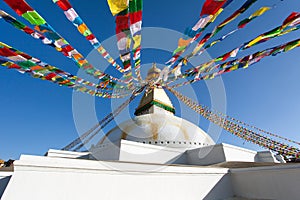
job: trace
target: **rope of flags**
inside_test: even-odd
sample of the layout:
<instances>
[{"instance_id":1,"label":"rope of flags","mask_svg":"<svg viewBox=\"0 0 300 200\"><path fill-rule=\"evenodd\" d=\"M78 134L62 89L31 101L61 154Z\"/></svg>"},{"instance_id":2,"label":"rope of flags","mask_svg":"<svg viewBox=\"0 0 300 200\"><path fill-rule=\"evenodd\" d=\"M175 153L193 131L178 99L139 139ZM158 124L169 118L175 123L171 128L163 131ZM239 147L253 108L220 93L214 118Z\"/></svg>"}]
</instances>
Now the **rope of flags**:
<instances>
[{"instance_id":1,"label":"rope of flags","mask_svg":"<svg viewBox=\"0 0 300 200\"><path fill-rule=\"evenodd\" d=\"M76 77L74 76L69 74L59 69L52 66L43 66L29 65L29 63L19 63L17 64L0 57L0 65L9 69L14 69L23 74L30 74L33 78L37 78L43 80L49 81L53 83L57 84L61 86L65 86L77 91L88 94L92 96L96 96L104 98L123 98L131 94L131 92L123 93L116 93L102 92L99 90L94 89L90 89L80 83L85 83L85 80L81 79L77 79L77 83L72 80Z\"/></svg>"},{"instance_id":2,"label":"rope of flags","mask_svg":"<svg viewBox=\"0 0 300 200\"><path fill-rule=\"evenodd\" d=\"M217 26L214 29L211 33L207 33L198 43L192 52L188 55L178 61L179 62L174 68L174 69L170 72L174 74L175 78L173 78L172 82L178 78L179 77L181 77L181 68L183 65L187 65L188 60L197 54L200 55L203 51L199 54L198 53L208 40L212 38L214 36L220 31L227 25L234 20L240 15L249 9L257 0L247 0L245 3L230 16L222 22ZM262 9L262 11L257 11L252 15L256 15L259 16L263 14L266 10L267 9ZM234 31L233 31L228 34L226 34L223 40L231 34L232 34L238 30ZM190 29L189 33L190 35L192 34L193 36L193 29ZM245 27L246 23L245 25L240 28ZM167 83L170 84L171 82ZM252 19L254 18L253 16ZM249 22L251 21L250 19Z\"/></svg>"},{"instance_id":3,"label":"rope of flags","mask_svg":"<svg viewBox=\"0 0 300 200\"><path fill-rule=\"evenodd\" d=\"M33 38L36 39L41 40L43 44L48 45L63 53L61 50L60 46L54 41L52 41L43 35L34 30L27 26L23 23L17 20L13 17L5 12L1 10L0 11L0 15L4 21L10 24L16 28L16 29L20 30L29 35ZM116 87L120 86L117 84L114 83L116 82L109 81L110 84L115 84ZM107 84L107 80L103 79L103 83ZM124 87L122 86L121 86L119 87Z\"/></svg>"},{"instance_id":4,"label":"rope of flags","mask_svg":"<svg viewBox=\"0 0 300 200\"><path fill-rule=\"evenodd\" d=\"M212 33L208 33L197 45L201 44L201 50L197 55L201 55L204 51L218 43L222 41L239 30L246 27L246 25L258 17L262 15L267 11L271 9L270 7L262 7L256 11L248 17L249 18L244 19L238 23L238 28L232 31L231 31L220 38L215 40L209 44L202 48L202 46L204 46L206 42L216 34L217 26ZM193 52L178 61L179 62L174 68L174 69L170 72L174 74L175 78L172 80L167 83L169 84L173 82L177 79L177 78L181 76L181 68L183 65L187 65L188 60L194 56L194 52L195 50L199 51L195 48ZM225 20L218 26L223 28L226 25L221 26L225 21L229 21L230 20ZM209 62L204 64L210 66L213 62ZM167 78L163 81L167 81L168 78Z\"/></svg>"},{"instance_id":5,"label":"rope of flags","mask_svg":"<svg viewBox=\"0 0 300 200\"><path fill-rule=\"evenodd\" d=\"M285 19L282 25L275 28L260 35L249 41L244 43L238 47L214 59L212 59L194 68L192 68L186 71L187 73L181 76L180 77L185 77L194 76L196 71L196 78L194 79L198 79L201 74L210 72L211 70L216 68L216 67L212 65L216 62L225 61L230 58L233 58L237 56L239 52L252 47L258 44L260 44L268 41L271 39L282 36L291 32L298 30L300 27L300 13L293 13L289 15L289 17ZM176 75L173 78L172 82L180 76ZM208 77L204 78L205 79L209 79ZM170 82L166 83L169 84Z\"/></svg>"},{"instance_id":6,"label":"rope of flags","mask_svg":"<svg viewBox=\"0 0 300 200\"><path fill-rule=\"evenodd\" d=\"M266 131L253 125L251 125L247 123L241 121L235 118L224 114L213 109L210 109L215 113L216 113L220 116L224 117L229 120L235 122L233 123L239 124L246 127L249 127L249 129L253 129L263 133L264 134L270 135L270 136L278 138L284 140L288 142L293 143L297 145L300 145L300 142L298 142L294 140L283 137L277 134L272 133L268 131Z\"/></svg>"},{"instance_id":7,"label":"rope of flags","mask_svg":"<svg viewBox=\"0 0 300 200\"><path fill-rule=\"evenodd\" d=\"M39 59L29 55L6 44L2 42L0 42L0 56L5 57L9 60L18 64L19 65L27 67L33 67L39 70L39 67L50 66L51 68L54 67L45 62L43 62ZM116 89L120 89L127 90L124 86L112 83L109 80L100 82L100 84L96 84L85 80L71 74L63 71L57 68L56 67L56 71L60 71L62 74L66 75L73 80L87 86L93 87L97 89L111 90ZM109 86L113 87L111 88L107 87Z\"/></svg>"},{"instance_id":8,"label":"rope of flags","mask_svg":"<svg viewBox=\"0 0 300 200\"><path fill-rule=\"evenodd\" d=\"M123 63L125 73L125 79L129 84L129 88L132 84L133 76L132 77L131 54L133 54L134 68L135 73L139 82L143 81L142 80L140 70L141 62L141 58L140 54L141 50L141 41L142 19L142 13L143 1L141 0L117 1L119 0L108 0L108 4L113 15L116 15L116 34L118 42L117 44L120 53L120 57ZM132 52L131 49L131 44L132 46Z\"/></svg>"},{"instance_id":9,"label":"rope of flags","mask_svg":"<svg viewBox=\"0 0 300 200\"><path fill-rule=\"evenodd\" d=\"M0 42L0 51L1 65L6 67L10 69L15 69L22 73L29 73L34 77L39 78L45 80L51 81L60 85L64 85L89 94L93 96L105 97L110 98L119 98L122 96L130 94L130 91L119 86L111 85L116 88L118 92L113 95L107 92L102 92L101 89L111 90L115 88L107 88L108 83L104 83L96 84L73 75L60 69L50 65L44 62L25 53L11 47L4 43ZM87 86L92 89L81 86L83 85Z\"/></svg>"},{"instance_id":10,"label":"rope of flags","mask_svg":"<svg viewBox=\"0 0 300 200\"><path fill-rule=\"evenodd\" d=\"M80 34L85 37L85 39L89 41L93 47L95 49L114 67L120 72L123 73L123 70L121 66L117 64L117 63L109 54L103 46L81 18L73 7L68 0L53 0L53 1L64 13L64 14L69 21L73 23L73 24L77 29Z\"/></svg>"},{"instance_id":11,"label":"rope of flags","mask_svg":"<svg viewBox=\"0 0 300 200\"><path fill-rule=\"evenodd\" d=\"M238 27L235 29L226 34L220 38L213 41L209 44L207 44L203 49L202 47L201 51L197 54L200 55L205 51L216 44L224 40L228 37L232 35L238 31L239 30L244 28L251 22L258 17L262 15L266 12L272 8L270 7L264 7L266 6L262 7L249 16L249 17L242 20L238 23Z\"/></svg>"},{"instance_id":12,"label":"rope of flags","mask_svg":"<svg viewBox=\"0 0 300 200\"><path fill-rule=\"evenodd\" d=\"M22 0L4 0L8 6L9 6L20 16L21 16L31 24L34 25L34 29L41 35L43 35L55 44L55 49L63 53L67 57L72 59L76 63L78 67L82 68L86 73L91 75L96 78L101 79L105 79L109 78L111 81L124 82L123 80L114 77L99 70L95 68L86 60L82 54L81 54L73 47L48 24L45 19L41 17L38 12L28 5L26 1Z\"/></svg>"},{"instance_id":13,"label":"rope of flags","mask_svg":"<svg viewBox=\"0 0 300 200\"><path fill-rule=\"evenodd\" d=\"M141 55L140 57L141 51L141 41L142 21L142 13L143 1L141 0L129 0L129 14L130 30L133 40L133 57L135 73L139 81L142 81L140 70L141 62Z\"/></svg>"},{"instance_id":14,"label":"rope of flags","mask_svg":"<svg viewBox=\"0 0 300 200\"><path fill-rule=\"evenodd\" d=\"M266 148L281 155L285 157L291 157L300 158L300 149L281 142L275 140L263 135L258 133L243 126L243 124L239 124L232 121L230 117L228 117L224 114L220 115L210 110L206 107L199 104L195 102L191 99L170 88L166 88L180 100L193 110L198 113L206 119L210 121L219 126L225 130L238 137L244 140L258 145L264 148Z\"/></svg>"},{"instance_id":15,"label":"rope of flags","mask_svg":"<svg viewBox=\"0 0 300 200\"><path fill-rule=\"evenodd\" d=\"M126 9L119 13L118 13L115 19L116 23L116 30L117 44L120 55L120 58L123 64L125 81L128 83L131 83L133 79L132 74L131 58L130 47L132 40L131 42L131 37L129 25L129 16L128 9Z\"/></svg>"},{"instance_id":16,"label":"rope of flags","mask_svg":"<svg viewBox=\"0 0 300 200\"><path fill-rule=\"evenodd\" d=\"M209 33L204 36L203 39L200 40L197 45L194 49L192 53L192 55L196 55L208 40L218 33L220 31L227 25L234 20L240 15L250 8L253 4L257 2L257 0L248 0L238 9L230 16L222 22L217 26L214 29L212 33Z\"/></svg>"},{"instance_id":17,"label":"rope of flags","mask_svg":"<svg viewBox=\"0 0 300 200\"><path fill-rule=\"evenodd\" d=\"M199 68L195 68L193 72L189 72L186 74L182 76L184 77L188 77L195 76L195 78L182 83L179 83L169 87L174 88L175 88L190 84L201 80L207 80L212 79L220 75L240 69L245 69L254 64L258 62L264 58L270 56L275 56L281 53L290 51L291 50L300 46L300 38L290 42L261 51L245 56L239 59L237 59L219 64L215 66L212 68L207 68L207 70L201 71L209 74L207 74L202 76L199 76ZM213 70L218 70L212 73L208 73Z\"/></svg>"},{"instance_id":18,"label":"rope of flags","mask_svg":"<svg viewBox=\"0 0 300 200\"><path fill-rule=\"evenodd\" d=\"M0 15L4 20L6 22L10 24L16 28L31 36L32 38L40 40L44 43L42 44L48 45L54 48L65 55L60 45L56 42L49 39L43 35L27 26L23 23L17 20L13 17L2 10L0 10ZM113 83L112 81L111 83Z\"/></svg>"},{"instance_id":19,"label":"rope of flags","mask_svg":"<svg viewBox=\"0 0 300 200\"><path fill-rule=\"evenodd\" d=\"M74 151L78 151L79 150L85 145L89 143L102 129L114 119L117 115L121 113L121 111L129 105L135 98L135 97L143 91L145 87L141 87L134 91L130 98L122 104L115 110L108 115L101 121L98 124L98 129L95 129L95 132L85 136L85 140L81 140L81 144L74 149Z\"/></svg>"},{"instance_id":20,"label":"rope of flags","mask_svg":"<svg viewBox=\"0 0 300 200\"><path fill-rule=\"evenodd\" d=\"M63 148L62 149L62 150L66 150L69 151L73 149L76 151L80 150L83 146L91 141L104 127L108 124L125 108L134 100L136 96L137 96L143 91L145 87L141 87L139 88L138 88L134 91L129 99L128 99L123 103L116 109L110 113L100 121L93 127L89 130L84 133L79 137L74 140L69 144Z\"/></svg>"},{"instance_id":21,"label":"rope of flags","mask_svg":"<svg viewBox=\"0 0 300 200\"><path fill-rule=\"evenodd\" d=\"M198 39L209 25L215 20L232 1L233 0L222 0L218 1L210 0L206 0L204 3L200 16L200 18L197 23L192 27L194 28L187 28L185 32L184 37L179 39L177 49L174 50L172 58L168 61L167 60L166 65L170 68L178 59L192 43Z\"/></svg>"},{"instance_id":22,"label":"rope of flags","mask_svg":"<svg viewBox=\"0 0 300 200\"><path fill-rule=\"evenodd\" d=\"M17 29L24 32L25 33L32 37L32 38L41 40L43 44L48 45L55 48L59 48L59 47L55 45L54 41L51 41L51 40L47 38L43 35L32 29L23 23L19 21L9 14L2 10L0 10L0 15L3 20L11 25Z\"/></svg>"}]
</instances>

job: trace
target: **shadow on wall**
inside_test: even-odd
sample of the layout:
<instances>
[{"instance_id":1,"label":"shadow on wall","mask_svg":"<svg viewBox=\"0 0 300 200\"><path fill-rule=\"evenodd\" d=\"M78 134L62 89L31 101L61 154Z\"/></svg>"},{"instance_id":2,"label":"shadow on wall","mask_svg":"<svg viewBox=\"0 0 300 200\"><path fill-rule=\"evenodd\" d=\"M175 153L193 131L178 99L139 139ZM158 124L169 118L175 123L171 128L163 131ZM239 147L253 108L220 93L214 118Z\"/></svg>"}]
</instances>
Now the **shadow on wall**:
<instances>
[{"instance_id":1,"label":"shadow on wall","mask_svg":"<svg viewBox=\"0 0 300 200\"><path fill-rule=\"evenodd\" d=\"M220 179L220 180L209 192L203 199L204 200L210 200L221 199L225 199L230 198L234 196L233 191L232 185L231 181L230 176L229 174L225 175Z\"/></svg>"},{"instance_id":2,"label":"shadow on wall","mask_svg":"<svg viewBox=\"0 0 300 200\"><path fill-rule=\"evenodd\" d=\"M7 177L0 179L0 200L2 196L10 180L11 176Z\"/></svg>"}]
</instances>

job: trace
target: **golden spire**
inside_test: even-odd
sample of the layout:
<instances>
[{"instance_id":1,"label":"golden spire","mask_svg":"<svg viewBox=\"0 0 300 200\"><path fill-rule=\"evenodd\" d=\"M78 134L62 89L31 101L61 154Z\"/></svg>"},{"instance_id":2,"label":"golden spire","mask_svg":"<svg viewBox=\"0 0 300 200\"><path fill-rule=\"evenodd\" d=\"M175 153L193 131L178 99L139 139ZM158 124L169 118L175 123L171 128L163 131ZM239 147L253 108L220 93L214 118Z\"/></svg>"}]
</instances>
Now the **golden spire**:
<instances>
[{"instance_id":1,"label":"golden spire","mask_svg":"<svg viewBox=\"0 0 300 200\"><path fill-rule=\"evenodd\" d=\"M147 75L146 80L149 84L149 82L154 82L159 78L161 71L158 67L157 69L156 63L153 63L152 67L149 69Z\"/></svg>"}]
</instances>

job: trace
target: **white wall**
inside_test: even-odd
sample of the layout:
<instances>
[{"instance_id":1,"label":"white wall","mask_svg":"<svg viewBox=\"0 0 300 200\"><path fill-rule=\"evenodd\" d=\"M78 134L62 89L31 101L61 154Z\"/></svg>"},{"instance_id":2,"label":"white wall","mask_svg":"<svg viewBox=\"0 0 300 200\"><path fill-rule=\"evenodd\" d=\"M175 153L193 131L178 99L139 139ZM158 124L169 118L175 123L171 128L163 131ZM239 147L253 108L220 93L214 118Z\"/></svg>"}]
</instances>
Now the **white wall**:
<instances>
[{"instance_id":1,"label":"white wall","mask_svg":"<svg viewBox=\"0 0 300 200\"><path fill-rule=\"evenodd\" d=\"M225 156L226 158L226 162L238 161L239 162L255 162L255 158L258 152L247 149L231 145L222 143L223 144L219 144L223 147Z\"/></svg>"},{"instance_id":2,"label":"white wall","mask_svg":"<svg viewBox=\"0 0 300 200\"><path fill-rule=\"evenodd\" d=\"M160 146L146 144L129 141L123 140L121 142L120 158L119 159L120 161L137 162L148 163L169 164L182 164L186 163L186 158L184 154L186 150L185 148L179 149L172 148Z\"/></svg>"},{"instance_id":3,"label":"white wall","mask_svg":"<svg viewBox=\"0 0 300 200\"><path fill-rule=\"evenodd\" d=\"M269 167L258 167L237 169L215 168L208 167L153 164L103 161L95 161L87 160L32 156L22 156L20 160L14 162L15 170L1 200L14 200L19 199L42 200L50 200L57 199L62 200L103 199L108 200L113 199L132 200L165 199L180 200L185 199L192 200L204 199L208 200L225 199L233 196L237 196L252 199L299 200L300 165L294 164L277 165Z\"/></svg>"},{"instance_id":4,"label":"white wall","mask_svg":"<svg viewBox=\"0 0 300 200\"><path fill-rule=\"evenodd\" d=\"M257 152L242 148L227 144L221 143L222 144L218 144L187 151L187 162L188 164L197 165L210 165L225 162L230 162L234 161L241 162L254 162Z\"/></svg>"},{"instance_id":5,"label":"white wall","mask_svg":"<svg viewBox=\"0 0 300 200\"><path fill-rule=\"evenodd\" d=\"M116 160L132 162L157 163L160 164L175 164L198 165L204 166L226 162L275 162L275 158L272 153L268 151L262 152L257 152L227 144L222 143L189 150L188 148L173 148L165 146L161 146L146 144L126 140L122 140L115 143L106 143L95 147L90 150L93 157L99 160Z\"/></svg>"},{"instance_id":6,"label":"white wall","mask_svg":"<svg viewBox=\"0 0 300 200\"><path fill-rule=\"evenodd\" d=\"M98 146L93 147L89 150L90 152L90 158L98 160L119 160L120 154L120 149L121 141L118 141L114 142L107 142Z\"/></svg>"},{"instance_id":7,"label":"white wall","mask_svg":"<svg viewBox=\"0 0 300 200\"><path fill-rule=\"evenodd\" d=\"M209 165L227 161L226 160L225 155L223 149L224 148L220 145L210 145L212 146L208 146L196 149L190 150L187 151L187 163L193 165Z\"/></svg>"},{"instance_id":8,"label":"white wall","mask_svg":"<svg viewBox=\"0 0 300 200\"><path fill-rule=\"evenodd\" d=\"M231 172L232 181L234 192L237 196L248 198L257 199L264 199L287 200L300 200L300 165L291 165L287 164L287 165L268 167L261 167L242 169L232 169Z\"/></svg>"},{"instance_id":9,"label":"white wall","mask_svg":"<svg viewBox=\"0 0 300 200\"><path fill-rule=\"evenodd\" d=\"M27 156L22 156L20 161L15 161L15 172L4 194L2 200L15 200L20 199L41 200L81 200L85 199L124 200L141 200L166 199L179 200L186 199L190 200L209 199L218 199L232 196L233 194L228 174L228 169L179 166L171 166L118 162L105 162L82 160L41 157Z\"/></svg>"},{"instance_id":10,"label":"white wall","mask_svg":"<svg viewBox=\"0 0 300 200\"><path fill-rule=\"evenodd\" d=\"M59 150L49 149L47 153L46 154L47 157L51 157L66 158L72 158L87 159L89 158L89 154L91 153L87 152L77 152L69 151Z\"/></svg>"}]
</instances>

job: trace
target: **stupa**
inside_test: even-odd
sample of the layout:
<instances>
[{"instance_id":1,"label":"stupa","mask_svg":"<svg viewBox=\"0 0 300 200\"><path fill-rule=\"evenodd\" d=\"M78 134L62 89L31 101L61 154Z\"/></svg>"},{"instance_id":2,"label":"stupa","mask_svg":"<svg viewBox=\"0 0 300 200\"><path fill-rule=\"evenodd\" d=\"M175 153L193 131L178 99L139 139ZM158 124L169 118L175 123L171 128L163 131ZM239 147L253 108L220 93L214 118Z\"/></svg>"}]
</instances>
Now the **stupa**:
<instances>
[{"instance_id":1,"label":"stupa","mask_svg":"<svg viewBox=\"0 0 300 200\"><path fill-rule=\"evenodd\" d=\"M50 149L45 156L22 155L20 159L14 162L14 172L0 172L0 194L1 200L12 200L21 199L40 200L57 199L62 200L103 199L142 200L165 199L180 200L184 199L193 200L205 199L209 200L224 199L299 199L297 185L300 181L300 164L287 164L282 157L275 155L271 151L258 152L227 144L216 144L208 134L196 125L175 115L176 110L163 88L157 87L148 87L135 111L136 117L125 121L111 130L87 152L75 152ZM155 65L148 72L147 81L158 79L160 71Z\"/></svg>"},{"instance_id":2,"label":"stupa","mask_svg":"<svg viewBox=\"0 0 300 200\"><path fill-rule=\"evenodd\" d=\"M175 109L171 101L165 91L161 88L153 87L146 91L135 111L136 118L127 120L109 131L98 143L98 144L90 149L91 154L98 160L111 160L134 161L139 161L164 164L165 162L173 160L188 149L194 149L215 144L209 135L197 126L188 121L174 115L175 113ZM158 78L160 71L154 64L153 66L148 72L147 80L154 80ZM166 150L168 151L173 150L180 153L178 155L173 153L174 157L168 155L165 160L160 154ZM156 157L151 153L151 157L147 158L149 149L157 148ZM135 151L139 151L139 155L143 155L143 159L139 160ZM130 146L130 152L126 147ZM137 149L132 151L133 147Z\"/></svg>"}]
</instances>

